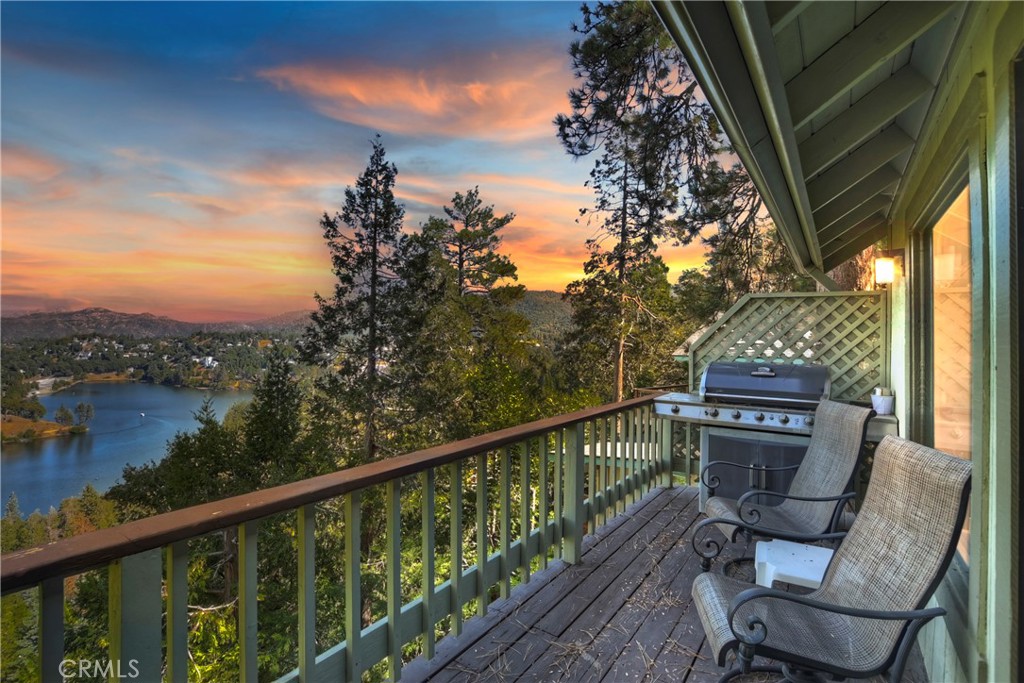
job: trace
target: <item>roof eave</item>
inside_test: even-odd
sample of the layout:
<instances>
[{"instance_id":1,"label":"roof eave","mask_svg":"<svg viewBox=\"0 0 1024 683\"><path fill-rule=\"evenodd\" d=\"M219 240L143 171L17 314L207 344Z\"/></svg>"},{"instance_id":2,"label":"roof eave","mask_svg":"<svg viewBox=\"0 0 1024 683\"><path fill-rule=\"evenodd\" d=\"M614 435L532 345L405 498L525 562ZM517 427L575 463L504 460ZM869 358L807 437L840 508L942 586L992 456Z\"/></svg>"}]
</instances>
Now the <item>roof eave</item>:
<instances>
[{"instance_id":1,"label":"roof eave","mask_svg":"<svg viewBox=\"0 0 1024 683\"><path fill-rule=\"evenodd\" d=\"M672 0L651 3L673 39L682 51L737 153L758 189L797 267L831 290L836 284L824 274L822 259L810 211L792 127L780 125L789 119L787 100L770 45L771 30L763 3L733 3ZM751 67L758 71L752 78Z\"/></svg>"}]
</instances>

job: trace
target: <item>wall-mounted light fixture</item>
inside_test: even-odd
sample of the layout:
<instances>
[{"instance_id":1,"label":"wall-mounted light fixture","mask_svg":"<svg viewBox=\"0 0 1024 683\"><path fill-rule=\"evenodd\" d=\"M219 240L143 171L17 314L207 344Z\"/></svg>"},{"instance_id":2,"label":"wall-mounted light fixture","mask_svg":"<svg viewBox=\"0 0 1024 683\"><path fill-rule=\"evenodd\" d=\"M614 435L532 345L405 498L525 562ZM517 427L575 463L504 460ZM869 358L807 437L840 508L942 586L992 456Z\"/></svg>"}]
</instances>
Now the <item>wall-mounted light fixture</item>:
<instances>
[{"instance_id":1,"label":"wall-mounted light fixture","mask_svg":"<svg viewBox=\"0 0 1024 683\"><path fill-rule=\"evenodd\" d=\"M901 267L904 249L895 249L881 252L880 256L876 257L874 261L875 284L882 286L886 286L895 282L897 272L897 268Z\"/></svg>"}]
</instances>

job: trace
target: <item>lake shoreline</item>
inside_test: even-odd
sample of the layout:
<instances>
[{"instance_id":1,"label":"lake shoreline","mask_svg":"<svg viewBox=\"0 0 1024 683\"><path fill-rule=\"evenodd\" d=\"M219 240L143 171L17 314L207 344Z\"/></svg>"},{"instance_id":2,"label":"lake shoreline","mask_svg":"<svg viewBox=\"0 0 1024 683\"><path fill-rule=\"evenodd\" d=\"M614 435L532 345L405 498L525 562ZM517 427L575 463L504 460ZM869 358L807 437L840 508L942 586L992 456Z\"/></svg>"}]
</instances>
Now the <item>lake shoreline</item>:
<instances>
[{"instance_id":1,"label":"lake shoreline","mask_svg":"<svg viewBox=\"0 0 1024 683\"><path fill-rule=\"evenodd\" d=\"M221 420L235 403L251 399L252 393L243 391L206 392L141 382L81 382L69 393L39 397L50 416L63 404L72 409L77 402L93 404L96 413L89 423L89 431L74 438L47 438L4 444L0 482L0 498L6 499L15 492L23 511L57 508L62 500L79 494L85 484L90 484L99 492L105 492L121 478L125 465L138 467L163 460L167 454L167 445L178 434L199 429L194 416L207 398L212 400L215 414Z\"/></svg>"},{"instance_id":2,"label":"lake shoreline","mask_svg":"<svg viewBox=\"0 0 1024 683\"><path fill-rule=\"evenodd\" d=\"M224 387L198 386L192 386L185 384L163 384L134 378L127 374L109 373L102 374L88 374L85 379L73 380L56 388L52 388L54 384L62 379L58 377L48 377L35 380L37 388L33 394L37 396L53 396L73 387L86 383L121 384L147 384L157 386L167 386L172 388L189 389L206 392L217 391L231 391L235 392L252 391L254 383L241 380L237 380Z\"/></svg>"},{"instance_id":3,"label":"lake shoreline","mask_svg":"<svg viewBox=\"0 0 1024 683\"><path fill-rule=\"evenodd\" d=\"M83 425L71 425L65 426L52 421L42 420L33 420L16 416L4 416L0 422L0 438L3 444L20 443L27 443L44 439L82 435L88 433L88 427ZM32 436L25 436L26 432L31 432Z\"/></svg>"}]
</instances>

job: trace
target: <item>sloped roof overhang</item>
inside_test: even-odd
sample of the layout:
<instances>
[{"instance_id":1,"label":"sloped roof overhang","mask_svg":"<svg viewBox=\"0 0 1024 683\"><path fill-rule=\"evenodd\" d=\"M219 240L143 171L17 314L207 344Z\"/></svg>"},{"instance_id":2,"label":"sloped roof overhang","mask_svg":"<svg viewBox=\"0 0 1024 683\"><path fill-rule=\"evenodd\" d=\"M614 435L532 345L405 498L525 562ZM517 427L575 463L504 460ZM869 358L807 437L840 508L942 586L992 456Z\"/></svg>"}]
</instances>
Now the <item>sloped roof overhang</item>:
<instances>
[{"instance_id":1,"label":"sloped roof overhang","mask_svg":"<svg viewBox=\"0 0 1024 683\"><path fill-rule=\"evenodd\" d=\"M963 2L871 2L864 0L828 3L792 2L673 0L651 3L675 42L682 50L739 156L750 174L798 268L832 290L837 285L824 273L887 235L893 198L913 150L964 11Z\"/></svg>"}]
</instances>

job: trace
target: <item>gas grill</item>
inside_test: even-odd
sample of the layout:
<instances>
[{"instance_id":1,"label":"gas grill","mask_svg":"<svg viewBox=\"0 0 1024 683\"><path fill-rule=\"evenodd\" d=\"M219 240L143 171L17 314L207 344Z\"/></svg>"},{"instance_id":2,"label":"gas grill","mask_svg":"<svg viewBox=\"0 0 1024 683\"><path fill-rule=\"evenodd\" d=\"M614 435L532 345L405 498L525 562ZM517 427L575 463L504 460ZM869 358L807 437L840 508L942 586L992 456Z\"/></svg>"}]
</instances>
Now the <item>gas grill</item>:
<instances>
[{"instance_id":1,"label":"gas grill","mask_svg":"<svg viewBox=\"0 0 1024 683\"><path fill-rule=\"evenodd\" d=\"M805 452L814 423L814 411L820 401L830 397L831 383L828 367L823 365L763 364L747 362L713 362L706 367L701 378L699 393L670 393L655 398L655 410L662 417L701 425L700 451L702 468L711 460L727 460L747 465L748 471L737 470L732 482L724 479L716 492L720 495L735 498L751 488L786 492L793 477L793 472L772 472L766 468L799 464ZM897 422L893 415L873 417L868 426L868 441L879 441L886 434L897 434ZM701 488L701 508L706 498L706 491Z\"/></svg>"}]
</instances>

